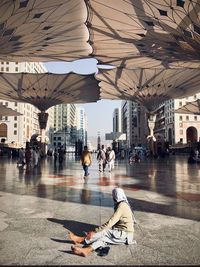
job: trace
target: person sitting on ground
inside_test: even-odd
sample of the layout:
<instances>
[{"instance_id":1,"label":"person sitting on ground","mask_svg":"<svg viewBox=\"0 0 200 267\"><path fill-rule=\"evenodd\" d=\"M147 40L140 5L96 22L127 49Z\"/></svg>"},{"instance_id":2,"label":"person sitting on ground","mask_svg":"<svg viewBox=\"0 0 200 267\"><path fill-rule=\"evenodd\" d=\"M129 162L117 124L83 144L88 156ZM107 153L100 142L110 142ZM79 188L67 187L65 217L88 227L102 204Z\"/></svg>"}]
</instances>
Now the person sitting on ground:
<instances>
[{"instance_id":1,"label":"person sitting on ground","mask_svg":"<svg viewBox=\"0 0 200 267\"><path fill-rule=\"evenodd\" d=\"M114 213L108 221L101 226L98 227L93 231L88 232L86 236L78 236L71 232L69 233L70 239L76 244L71 247L73 253L79 255L83 256L87 256L91 252L101 247L105 247L106 244L133 244L137 241L133 240L134 234L134 224L135 220L130 206L126 196L122 188L116 188L112 190L112 195L114 203ZM89 246L83 247L75 246L79 244L84 244Z\"/></svg>"}]
</instances>

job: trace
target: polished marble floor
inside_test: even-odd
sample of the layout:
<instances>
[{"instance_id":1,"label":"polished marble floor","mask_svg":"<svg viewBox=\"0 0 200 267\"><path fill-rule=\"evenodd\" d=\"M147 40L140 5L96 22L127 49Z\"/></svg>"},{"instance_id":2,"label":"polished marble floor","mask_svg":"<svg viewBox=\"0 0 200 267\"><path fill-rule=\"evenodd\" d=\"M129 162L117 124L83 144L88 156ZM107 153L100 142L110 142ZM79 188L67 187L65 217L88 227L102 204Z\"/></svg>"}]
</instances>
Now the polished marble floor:
<instances>
[{"instance_id":1,"label":"polished marble floor","mask_svg":"<svg viewBox=\"0 0 200 267\"><path fill-rule=\"evenodd\" d=\"M68 155L62 166L55 164L52 158L43 159L39 166L29 169L16 167L16 160L12 159L0 158L0 243L1 247L0 254L0 265L10 264L31 265L39 264L46 265L129 265L143 265L200 264L200 164L188 165L186 156L172 156L162 159L150 159L130 165L127 161L116 161L115 168L112 172L99 173L94 154L89 178L86 182L83 178L83 172L79 159ZM65 238L66 229L75 231L80 234L85 230L90 229L106 221L112 213L113 207L111 192L114 186L119 186L124 189L138 221L140 227L136 226L136 234L137 245L129 247L113 246L108 256L103 258L99 257L95 253L87 258L83 258L70 253L70 241Z\"/></svg>"}]
</instances>

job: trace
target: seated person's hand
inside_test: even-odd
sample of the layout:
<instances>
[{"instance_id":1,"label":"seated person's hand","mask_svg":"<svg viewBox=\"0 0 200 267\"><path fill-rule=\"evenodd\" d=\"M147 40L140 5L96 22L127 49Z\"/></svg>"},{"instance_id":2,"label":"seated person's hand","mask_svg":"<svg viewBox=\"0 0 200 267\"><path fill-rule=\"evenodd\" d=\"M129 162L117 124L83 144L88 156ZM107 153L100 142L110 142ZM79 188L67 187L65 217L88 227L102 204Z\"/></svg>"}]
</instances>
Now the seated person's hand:
<instances>
[{"instance_id":1,"label":"seated person's hand","mask_svg":"<svg viewBox=\"0 0 200 267\"><path fill-rule=\"evenodd\" d=\"M86 239L88 239L88 240L92 238L95 233L94 231L89 231L91 232L87 232Z\"/></svg>"}]
</instances>

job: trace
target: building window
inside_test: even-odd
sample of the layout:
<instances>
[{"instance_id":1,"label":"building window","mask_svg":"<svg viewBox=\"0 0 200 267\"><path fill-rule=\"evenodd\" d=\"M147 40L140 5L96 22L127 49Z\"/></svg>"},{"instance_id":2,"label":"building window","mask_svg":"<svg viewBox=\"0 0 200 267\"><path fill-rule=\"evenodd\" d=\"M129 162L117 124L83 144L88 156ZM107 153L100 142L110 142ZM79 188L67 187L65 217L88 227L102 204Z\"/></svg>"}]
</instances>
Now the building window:
<instances>
[{"instance_id":1,"label":"building window","mask_svg":"<svg viewBox=\"0 0 200 267\"><path fill-rule=\"evenodd\" d=\"M189 120L189 116L186 116L186 120L188 121Z\"/></svg>"},{"instance_id":2,"label":"building window","mask_svg":"<svg viewBox=\"0 0 200 267\"><path fill-rule=\"evenodd\" d=\"M17 104L19 103L15 102L15 106L19 105Z\"/></svg>"},{"instance_id":3,"label":"building window","mask_svg":"<svg viewBox=\"0 0 200 267\"><path fill-rule=\"evenodd\" d=\"M1 71L3 72L4 71L4 67L1 67Z\"/></svg>"},{"instance_id":4,"label":"building window","mask_svg":"<svg viewBox=\"0 0 200 267\"><path fill-rule=\"evenodd\" d=\"M14 118L15 122L17 120L17 116L15 116Z\"/></svg>"},{"instance_id":5,"label":"building window","mask_svg":"<svg viewBox=\"0 0 200 267\"><path fill-rule=\"evenodd\" d=\"M14 128L17 128L17 123L14 123Z\"/></svg>"},{"instance_id":6,"label":"building window","mask_svg":"<svg viewBox=\"0 0 200 267\"><path fill-rule=\"evenodd\" d=\"M5 118L6 122L8 119L8 117L6 115Z\"/></svg>"},{"instance_id":7,"label":"building window","mask_svg":"<svg viewBox=\"0 0 200 267\"><path fill-rule=\"evenodd\" d=\"M14 135L17 135L17 130L14 130Z\"/></svg>"},{"instance_id":8,"label":"building window","mask_svg":"<svg viewBox=\"0 0 200 267\"><path fill-rule=\"evenodd\" d=\"M183 120L182 116L179 116L179 120L182 121Z\"/></svg>"},{"instance_id":9,"label":"building window","mask_svg":"<svg viewBox=\"0 0 200 267\"><path fill-rule=\"evenodd\" d=\"M179 131L180 135L183 135L183 130L182 129Z\"/></svg>"},{"instance_id":10,"label":"building window","mask_svg":"<svg viewBox=\"0 0 200 267\"><path fill-rule=\"evenodd\" d=\"M54 141L55 140L58 138L54 137Z\"/></svg>"},{"instance_id":11,"label":"building window","mask_svg":"<svg viewBox=\"0 0 200 267\"><path fill-rule=\"evenodd\" d=\"M6 67L6 71L9 72L9 67Z\"/></svg>"},{"instance_id":12,"label":"building window","mask_svg":"<svg viewBox=\"0 0 200 267\"><path fill-rule=\"evenodd\" d=\"M182 106L182 101L179 102L179 107Z\"/></svg>"},{"instance_id":13,"label":"building window","mask_svg":"<svg viewBox=\"0 0 200 267\"><path fill-rule=\"evenodd\" d=\"M194 116L194 120L197 121L197 116Z\"/></svg>"},{"instance_id":14,"label":"building window","mask_svg":"<svg viewBox=\"0 0 200 267\"><path fill-rule=\"evenodd\" d=\"M18 67L15 67L15 71L18 72Z\"/></svg>"}]
</instances>

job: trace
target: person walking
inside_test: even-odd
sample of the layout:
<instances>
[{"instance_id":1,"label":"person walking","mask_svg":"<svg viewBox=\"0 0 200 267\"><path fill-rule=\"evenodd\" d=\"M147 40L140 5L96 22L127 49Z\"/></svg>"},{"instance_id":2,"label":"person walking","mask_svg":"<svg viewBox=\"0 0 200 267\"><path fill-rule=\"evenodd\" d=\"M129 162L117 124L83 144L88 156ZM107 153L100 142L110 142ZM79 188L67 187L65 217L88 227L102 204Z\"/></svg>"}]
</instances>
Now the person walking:
<instances>
[{"instance_id":1,"label":"person walking","mask_svg":"<svg viewBox=\"0 0 200 267\"><path fill-rule=\"evenodd\" d=\"M110 147L108 147L106 156L107 160L108 166L109 173L110 172L114 169L115 155L115 154L114 150Z\"/></svg>"},{"instance_id":2,"label":"person walking","mask_svg":"<svg viewBox=\"0 0 200 267\"><path fill-rule=\"evenodd\" d=\"M104 145L102 145L97 154L97 158L99 166L99 172L105 171L106 163L106 154L104 149Z\"/></svg>"},{"instance_id":3,"label":"person walking","mask_svg":"<svg viewBox=\"0 0 200 267\"><path fill-rule=\"evenodd\" d=\"M107 243L108 244L136 244L136 241L134 239L134 223L136 223L134 216L126 196L122 188L114 188L112 191L112 195L114 203L114 212L110 219L105 223L97 228L93 231L87 233L86 237L82 236L78 236L71 232L69 234L70 239L76 244L71 247L73 253L79 255L83 256L87 256L91 252L101 247L105 247ZM77 246L81 244L88 245L83 247Z\"/></svg>"},{"instance_id":4,"label":"person walking","mask_svg":"<svg viewBox=\"0 0 200 267\"><path fill-rule=\"evenodd\" d=\"M83 167L84 173L84 178L88 177L89 175L89 166L90 166L92 162L91 153L89 151L87 146L84 146L84 150L81 156L81 162Z\"/></svg>"},{"instance_id":5,"label":"person walking","mask_svg":"<svg viewBox=\"0 0 200 267\"><path fill-rule=\"evenodd\" d=\"M17 163L17 166L21 167L19 166L24 166L25 164L25 151L23 147L22 146L19 150L19 159Z\"/></svg>"}]
</instances>

